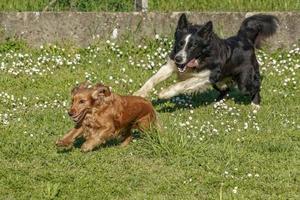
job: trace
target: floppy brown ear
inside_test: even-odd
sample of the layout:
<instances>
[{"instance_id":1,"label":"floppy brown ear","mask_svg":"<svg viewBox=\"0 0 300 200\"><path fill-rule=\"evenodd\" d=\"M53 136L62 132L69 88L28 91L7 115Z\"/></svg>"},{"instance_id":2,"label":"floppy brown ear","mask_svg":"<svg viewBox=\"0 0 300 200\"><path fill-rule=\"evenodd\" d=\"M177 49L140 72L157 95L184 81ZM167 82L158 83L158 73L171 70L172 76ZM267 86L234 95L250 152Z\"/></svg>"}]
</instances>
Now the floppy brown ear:
<instances>
[{"instance_id":1,"label":"floppy brown ear","mask_svg":"<svg viewBox=\"0 0 300 200\"><path fill-rule=\"evenodd\" d=\"M79 89L87 88L87 82L83 82L79 84L78 84L71 90L71 94L73 95L77 92L78 92Z\"/></svg>"},{"instance_id":2,"label":"floppy brown ear","mask_svg":"<svg viewBox=\"0 0 300 200\"><path fill-rule=\"evenodd\" d=\"M94 88L95 90L92 94L92 98L95 99L97 99L110 96L111 94L109 87L102 84L97 84Z\"/></svg>"},{"instance_id":3,"label":"floppy brown ear","mask_svg":"<svg viewBox=\"0 0 300 200\"><path fill-rule=\"evenodd\" d=\"M79 90L79 86L75 86L71 91L72 96L73 95Z\"/></svg>"}]
</instances>

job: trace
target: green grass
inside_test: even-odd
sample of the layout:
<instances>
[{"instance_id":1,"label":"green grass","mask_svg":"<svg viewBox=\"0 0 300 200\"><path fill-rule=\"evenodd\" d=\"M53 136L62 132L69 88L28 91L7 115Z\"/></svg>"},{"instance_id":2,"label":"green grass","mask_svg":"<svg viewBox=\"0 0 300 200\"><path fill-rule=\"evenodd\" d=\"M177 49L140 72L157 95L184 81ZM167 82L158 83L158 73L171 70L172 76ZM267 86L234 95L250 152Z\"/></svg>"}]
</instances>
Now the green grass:
<instances>
[{"instance_id":1,"label":"green grass","mask_svg":"<svg viewBox=\"0 0 300 200\"><path fill-rule=\"evenodd\" d=\"M83 50L70 46L46 46L36 49L29 48L26 44L12 41L0 45L0 128L1 132L0 149L0 199L277 199L299 199L300 193L299 184L300 158L300 97L299 83L300 75L300 46L293 46L290 52L281 50L271 53L259 52L259 58L263 77L261 109L256 113L249 104L249 99L236 91L231 92L229 99L217 105L214 100L217 96L216 91L210 90L200 95L190 96L181 96L165 102L157 102L154 93L152 97L160 120L165 128L162 133L136 134L135 142L124 148L111 144L87 154L81 153L78 147L66 152L58 152L54 144L73 125L66 113L70 96L70 90L76 83L87 79L94 83L101 81L113 87L114 91L123 94L129 94L136 90L158 69L170 47L170 40L159 39L154 41L148 40L136 45L131 40L116 43L100 41ZM172 82L171 80L158 86L158 91Z\"/></svg>"},{"instance_id":2,"label":"green grass","mask_svg":"<svg viewBox=\"0 0 300 200\"><path fill-rule=\"evenodd\" d=\"M223 0L225 1L219 0L212 1L210 0L195 0L191 1L175 0L149 0L149 5L151 10L168 11L183 11L187 10L192 11L292 11L292 10L296 11L300 11L300 1L296 0L289 0L285 1L277 0Z\"/></svg>"},{"instance_id":3,"label":"green grass","mask_svg":"<svg viewBox=\"0 0 300 200\"><path fill-rule=\"evenodd\" d=\"M213 1L209 0L192 0L187 3L183 0L149 0L149 10L152 11L300 11L300 1L296 0L284 0L286 1L278 0L217 0ZM57 0L49 9L49 11L68 11L70 10L75 11L113 11L126 12L134 10L133 0L94 0ZM0 10L5 11L41 11L49 4L50 0L0 0Z\"/></svg>"}]
</instances>

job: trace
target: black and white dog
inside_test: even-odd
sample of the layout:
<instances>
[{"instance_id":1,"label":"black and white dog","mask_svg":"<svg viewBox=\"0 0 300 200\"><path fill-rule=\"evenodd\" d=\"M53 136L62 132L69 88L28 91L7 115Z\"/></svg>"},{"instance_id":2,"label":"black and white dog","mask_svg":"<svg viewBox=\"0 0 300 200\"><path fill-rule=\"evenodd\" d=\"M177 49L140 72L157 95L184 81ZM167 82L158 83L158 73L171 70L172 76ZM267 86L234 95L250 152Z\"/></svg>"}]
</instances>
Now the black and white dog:
<instances>
[{"instance_id":1,"label":"black and white dog","mask_svg":"<svg viewBox=\"0 0 300 200\"><path fill-rule=\"evenodd\" d=\"M278 20L275 16L269 15L257 14L245 19L242 23L237 35L226 39L219 38L213 31L213 23L210 21L203 25L195 25L188 22L185 14L182 14L179 19L175 34L175 40L173 49L166 64L161 67L159 71L148 80L141 89L136 92L135 95L146 97L151 90L160 82L170 77L174 73L178 74L179 82L160 92L158 96L162 99L166 99L181 94L189 94L206 90L211 85L220 92L218 100L222 99L228 92L231 85L236 84L241 91L251 96L252 103L256 105L260 105L260 80L259 65L255 53L255 48L259 47L261 41L275 33L278 27Z\"/></svg>"}]
</instances>

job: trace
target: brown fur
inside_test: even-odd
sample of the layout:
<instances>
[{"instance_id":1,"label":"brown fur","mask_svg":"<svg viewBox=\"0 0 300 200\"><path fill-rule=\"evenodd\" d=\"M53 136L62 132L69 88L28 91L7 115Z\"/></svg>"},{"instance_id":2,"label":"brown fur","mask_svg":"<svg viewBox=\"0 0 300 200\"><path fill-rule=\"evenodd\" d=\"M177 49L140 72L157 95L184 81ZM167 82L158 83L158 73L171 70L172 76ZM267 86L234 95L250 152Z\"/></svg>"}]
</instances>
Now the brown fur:
<instances>
[{"instance_id":1,"label":"brown fur","mask_svg":"<svg viewBox=\"0 0 300 200\"><path fill-rule=\"evenodd\" d=\"M75 127L68 132L62 139L56 141L56 145L60 147L71 147L76 139L81 136L85 137L85 141L81 147L82 152L86 152L90 151L112 139L122 139L122 143L121 146L125 146L129 144L133 137L131 131L133 129L137 129L143 131L149 128L156 120L156 116L155 111L151 103L142 97L132 96L123 96L110 92L109 87L99 84L89 88L86 84L81 84L80 86L76 87L72 90L72 105L70 109L69 114L75 123Z\"/></svg>"}]
</instances>

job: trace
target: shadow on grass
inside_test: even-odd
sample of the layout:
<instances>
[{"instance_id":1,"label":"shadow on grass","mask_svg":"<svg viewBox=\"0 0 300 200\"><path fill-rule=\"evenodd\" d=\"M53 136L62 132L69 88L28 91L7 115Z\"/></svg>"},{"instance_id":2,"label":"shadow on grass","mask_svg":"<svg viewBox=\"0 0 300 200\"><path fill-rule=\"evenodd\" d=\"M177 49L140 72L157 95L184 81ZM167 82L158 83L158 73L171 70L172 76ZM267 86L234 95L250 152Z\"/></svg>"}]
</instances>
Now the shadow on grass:
<instances>
[{"instance_id":1,"label":"shadow on grass","mask_svg":"<svg viewBox=\"0 0 300 200\"><path fill-rule=\"evenodd\" d=\"M85 141L86 140L82 137L76 139L73 145L68 148L58 148L58 153L66 153L72 151L72 149L80 149L83 144ZM108 141L104 144L99 146L92 150L95 151L96 151L102 148L107 148L111 147L120 146L120 145L122 141L119 139L113 139ZM134 139L140 139L142 137L140 132L135 130L132 130L132 135Z\"/></svg>"},{"instance_id":2,"label":"shadow on grass","mask_svg":"<svg viewBox=\"0 0 300 200\"><path fill-rule=\"evenodd\" d=\"M158 112L167 113L171 113L181 109L190 109L191 107L196 108L209 105L215 102L219 94L217 91L212 89L202 93L195 95L181 95L174 97L171 99L163 100L161 99L153 100L152 103L154 106L158 106ZM225 98L228 99L233 99L235 103L242 105L247 105L251 103L250 96L245 94L242 94L238 89L234 88L232 88L229 93L229 96ZM186 103L181 103L176 100L177 97L186 101ZM172 102L176 104L169 104L169 102Z\"/></svg>"},{"instance_id":3,"label":"shadow on grass","mask_svg":"<svg viewBox=\"0 0 300 200\"><path fill-rule=\"evenodd\" d=\"M81 146L85 141L83 137L79 137L81 138L76 139L73 144L67 147L57 147L57 152L60 153L67 153L71 151L75 148L80 148Z\"/></svg>"}]
</instances>

